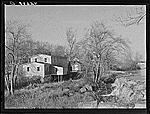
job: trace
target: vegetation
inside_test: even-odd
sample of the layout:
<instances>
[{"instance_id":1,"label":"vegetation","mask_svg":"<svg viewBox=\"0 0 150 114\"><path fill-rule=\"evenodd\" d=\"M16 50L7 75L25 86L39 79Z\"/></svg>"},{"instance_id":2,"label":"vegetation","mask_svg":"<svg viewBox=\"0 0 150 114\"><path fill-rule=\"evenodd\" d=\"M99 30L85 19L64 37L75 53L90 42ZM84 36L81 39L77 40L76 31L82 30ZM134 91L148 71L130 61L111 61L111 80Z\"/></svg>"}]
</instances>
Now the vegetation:
<instances>
[{"instance_id":1,"label":"vegetation","mask_svg":"<svg viewBox=\"0 0 150 114\"><path fill-rule=\"evenodd\" d=\"M90 26L86 31L85 37L81 40L77 42L76 38L77 34L77 30L70 28L66 30L66 34L68 43L68 47L60 45L55 45L45 42L34 41L28 31L29 24L23 24L18 21L11 22L7 22L6 27L5 63L5 88L9 94L5 98L5 107L8 108L78 108L79 103L84 102L97 101L97 106L102 101L109 101L118 102L116 96L110 96L106 97L105 95L111 94L114 89L111 84L115 82L118 75L120 76L123 74L113 74L107 75L107 71L111 70L122 71L132 70L136 70L140 69L138 63L142 57L137 53L135 57L132 56L130 48L127 42L122 37L115 34L105 23L101 22L93 22ZM55 83L50 83L52 78L48 77L44 77L44 83L41 83L41 77L37 76L29 77L24 76L24 73L19 69L22 64L27 62L30 56L34 55L37 54L42 54L63 56L67 56L68 60L68 74L66 74L67 79L62 80L65 82ZM73 62L77 57L82 65L82 73L70 73L71 69L71 62ZM141 9L142 13L136 13L142 15L139 17L135 17L134 21L127 24L128 25L139 23L141 19L145 18L145 12ZM129 13L128 15L131 20L131 14Z\"/></svg>"},{"instance_id":2,"label":"vegetation","mask_svg":"<svg viewBox=\"0 0 150 114\"><path fill-rule=\"evenodd\" d=\"M126 15L125 13L123 17L123 15L119 16L115 16L114 20L117 22L122 23L120 24L126 27L136 24L139 25L146 16L146 10L145 6L141 5L137 6L133 7L135 8L129 8L129 10L126 10Z\"/></svg>"},{"instance_id":3,"label":"vegetation","mask_svg":"<svg viewBox=\"0 0 150 114\"><path fill-rule=\"evenodd\" d=\"M16 90L15 94L10 96L6 97L5 102L6 100L5 104L6 108L12 108L10 107L21 108L58 108L73 108L78 107L78 102L79 102L83 99L80 99L84 96L82 95L76 91L74 90L76 90L74 86L75 84L76 86L76 88L83 86L86 82L84 80L80 80L80 84L78 80L78 82L71 83L73 82L68 81L61 84L52 84L48 83L42 84L36 84L32 89L27 87L23 89L17 90Z\"/></svg>"},{"instance_id":4,"label":"vegetation","mask_svg":"<svg viewBox=\"0 0 150 114\"><path fill-rule=\"evenodd\" d=\"M5 107L8 108L81 108L80 105L82 103L84 104L96 101L98 105L95 105L95 107L99 105L101 102L110 103L114 103L118 105L119 106L123 106L127 107L134 106L134 102L135 103L140 100L143 99L143 92L145 89L145 85L143 85L143 82L132 81L130 80L126 81L123 77L116 79L117 74L113 74L108 77L102 78L101 79L98 83L93 83L93 80L89 78L85 77L77 80L69 80L62 83L42 83L44 84L39 83L35 83L31 84L26 87L22 87L22 89L15 90L15 93L12 95L5 96ZM119 88L124 88L120 90L125 93L120 93L118 98L116 90L120 91ZM128 98L131 93L132 94L131 99L132 97L131 102ZM124 83L127 83L127 86L123 86ZM123 99L128 100L128 102L124 101L122 101ZM126 91L130 92L130 94L129 93L128 95ZM115 89L114 86L118 86Z\"/></svg>"}]
</instances>

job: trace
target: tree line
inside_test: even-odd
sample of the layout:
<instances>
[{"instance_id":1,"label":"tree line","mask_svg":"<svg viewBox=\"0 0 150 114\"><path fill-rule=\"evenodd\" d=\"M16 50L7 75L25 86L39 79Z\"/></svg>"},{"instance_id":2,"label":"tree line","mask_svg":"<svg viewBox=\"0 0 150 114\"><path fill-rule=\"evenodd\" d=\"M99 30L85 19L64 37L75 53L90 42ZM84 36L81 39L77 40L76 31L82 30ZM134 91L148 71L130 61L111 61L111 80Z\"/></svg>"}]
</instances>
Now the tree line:
<instances>
[{"instance_id":1,"label":"tree line","mask_svg":"<svg viewBox=\"0 0 150 114\"><path fill-rule=\"evenodd\" d=\"M131 51L129 46L125 39L124 39L120 36L116 35L105 23L101 22L95 22L91 23L90 27L87 29L84 38L78 41L76 39L77 33L77 29L72 28L68 28L66 31L66 36L68 44L68 46L57 45L47 42L34 41L31 35L28 30L30 26L29 24L21 23L20 21L14 20L16 21L9 21L6 23L5 32L5 84L8 91L12 94L13 94L13 86L16 82L16 77L20 75L19 68L20 65L27 62L30 57L31 56L37 54L46 54L51 55L65 56L68 58L68 62L73 62L74 58L78 58L82 64L82 66L85 72L85 76L87 76L89 72L93 72L94 77L93 80L94 82L98 82L103 75L105 75L106 71L117 68L124 67L124 69L130 69L136 66L139 59L139 55L137 55L135 59L131 55Z\"/></svg>"}]
</instances>

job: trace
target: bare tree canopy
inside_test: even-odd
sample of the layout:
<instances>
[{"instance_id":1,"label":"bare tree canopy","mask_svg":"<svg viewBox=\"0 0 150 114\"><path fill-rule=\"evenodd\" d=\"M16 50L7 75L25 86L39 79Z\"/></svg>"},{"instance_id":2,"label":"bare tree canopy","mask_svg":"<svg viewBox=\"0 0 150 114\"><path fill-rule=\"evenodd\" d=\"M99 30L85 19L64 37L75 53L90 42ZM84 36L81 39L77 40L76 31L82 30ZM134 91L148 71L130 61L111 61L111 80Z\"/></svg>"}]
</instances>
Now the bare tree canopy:
<instances>
[{"instance_id":1,"label":"bare tree canopy","mask_svg":"<svg viewBox=\"0 0 150 114\"><path fill-rule=\"evenodd\" d=\"M125 40L123 39L119 36L115 36L103 22L95 22L93 23L92 23L90 28L88 29L84 40L80 42L81 47L79 53L83 56L80 56L85 64L88 64L85 66L91 67L94 73L94 81L97 82L101 77L101 76L105 74L106 70L108 70L111 63L116 63L121 56L125 56L126 50L128 50L129 47Z\"/></svg>"},{"instance_id":2,"label":"bare tree canopy","mask_svg":"<svg viewBox=\"0 0 150 114\"><path fill-rule=\"evenodd\" d=\"M72 61L73 59L76 55L75 51L76 43L76 38L77 32L76 34L77 29L75 30L72 28L68 28L66 32L68 45L69 46L68 53L68 57L69 61Z\"/></svg>"},{"instance_id":3,"label":"bare tree canopy","mask_svg":"<svg viewBox=\"0 0 150 114\"><path fill-rule=\"evenodd\" d=\"M20 64L25 60L26 56L28 56L28 52L29 50L27 44L28 46L28 42L31 36L27 30L27 29L29 26L29 24L23 24L18 21L10 21L6 23L5 38L6 36L5 45L5 58L6 56L5 60L7 64L5 65L6 69L8 69L7 71L9 72L11 69L11 74L6 76L6 79L10 79L11 83L10 82L11 87L10 89L10 93L13 94L13 85L15 82L16 76L18 73L18 69ZM6 73L8 74L10 73Z\"/></svg>"},{"instance_id":4,"label":"bare tree canopy","mask_svg":"<svg viewBox=\"0 0 150 114\"><path fill-rule=\"evenodd\" d=\"M122 25L127 27L128 26L135 24L139 25L146 16L146 10L145 6L141 5L143 6L139 5L141 6L135 6L135 7L131 9L129 7L129 10L126 10L126 14L122 14L121 16L115 16L114 21L121 23Z\"/></svg>"},{"instance_id":5,"label":"bare tree canopy","mask_svg":"<svg viewBox=\"0 0 150 114\"><path fill-rule=\"evenodd\" d=\"M55 45L53 50L53 54L59 56L66 56L66 47L61 45Z\"/></svg>"}]
</instances>

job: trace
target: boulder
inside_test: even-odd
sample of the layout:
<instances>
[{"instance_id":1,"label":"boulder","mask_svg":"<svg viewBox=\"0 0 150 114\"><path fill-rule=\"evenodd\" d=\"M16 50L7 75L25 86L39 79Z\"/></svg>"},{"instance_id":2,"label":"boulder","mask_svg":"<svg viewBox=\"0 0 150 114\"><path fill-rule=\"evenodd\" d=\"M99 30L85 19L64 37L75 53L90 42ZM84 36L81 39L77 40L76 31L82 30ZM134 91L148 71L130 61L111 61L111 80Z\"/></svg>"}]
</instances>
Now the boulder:
<instances>
[{"instance_id":1,"label":"boulder","mask_svg":"<svg viewBox=\"0 0 150 114\"><path fill-rule=\"evenodd\" d=\"M79 83L75 83L74 86L75 87L79 87L81 85Z\"/></svg>"},{"instance_id":2,"label":"boulder","mask_svg":"<svg viewBox=\"0 0 150 114\"><path fill-rule=\"evenodd\" d=\"M138 83L137 81L129 80L125 79L127 78L121 77L122 78L117 78L113 84L111 85L115 87L116 88L112 91L111 95L117 96L118 98L118 102L121 104L123 104L127 106L130 104L134 104L135 103L139 101L137 100L143 99L145 95L145 94L141 92L144 90L146 90L146 85L143 83Z\"/></svg>"},{"instance_id":3,"label":"boulder","mask_svg":"<svg viewBox=\"0 0 150 114\"><path fill-rule=\"evenodd\" d=\"M69 96L73 96L74 94L75 93L69 92Z\"/></svg>"},{"instance_id":4,"label":"boulder","mask_svg":"<svg viewBox=\"0 0 150 114\"><path fill-rule=\"evenodd\" d=\"M80 90L81 93L86 92L86 88L84 87L83 86Z\"/></svg>"},{"instance_id":5,"label":"boulder","mask_svg":"<svg viewBox=\"0 0 150 114\"><path fill-rule=\"evenodd\" d=\"M70 90L68 89L63 89L63 92L68 92Z\"/></svg>"},{"instance_id":6,"label":"boulder","mask_svg":"<svg viewBox=\"0 0 150 114\"><path fill-rule=\"evenodd\" d=\"M92 87L90 85L86 84L84 87L89 91L92 91Z\"/></svg>"}]
</instances>

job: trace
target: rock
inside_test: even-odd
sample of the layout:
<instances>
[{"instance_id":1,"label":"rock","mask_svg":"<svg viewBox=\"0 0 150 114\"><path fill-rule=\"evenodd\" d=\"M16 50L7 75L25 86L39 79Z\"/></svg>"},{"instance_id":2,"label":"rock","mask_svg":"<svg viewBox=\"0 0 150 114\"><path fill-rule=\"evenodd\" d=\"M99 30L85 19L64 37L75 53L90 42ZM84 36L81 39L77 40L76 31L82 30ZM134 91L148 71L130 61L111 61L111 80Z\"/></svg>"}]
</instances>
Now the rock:
<instances>
[{"instance_id":1,"label":"rock","mask_svg":"<svg viewBox=\"0 0 150 114\"><path fill-rule=\"evenodd\" d=\"M133 90L134 88L134 91L146 89L146 85L142 84L141 85L137 84L139 85L134 86Z\"/></svg>"},{"instance_id":2,"label":"rock","mask_svg":"<svg viewBox=\"0 0 150 114\"><path fill-rule=\"evenodd\" d=\"M127 81L128 85L136 85L137 83L137 82L133 80L129 80Z\"/></svg>"},{"instance_id":3,"label":"rock","mask_svg":"<svg viewBox=\"0 0 150 114\"><path fill-rule=\"evenodd\" d=\"M80 84L76 83L74 85L75 88L80 86Z\"/></svg>"},{"instance_id":4,"label":"rock","mask_svg":"<svg viewBox=\"0 0 150 114\"><path fill-rule=\"evenodd\" d=\"M69 94L69 96L73 96L74 95L71 91Z\"/></svg>"},{"instance_id":5,"label":"rock","mask_svg":"<svg viewBox=\"0 0 150 114\"><path fill-rule=\"evenodd\" d=\"M115 87L116 88L112 91L111 95L117 96L118 98L118 102L123 105L128 106L130 104L134 104L138 102L139 100L147 98L145 96L147 95L144 93L147 93L143 91L146 90L146 85L144 83L131 80L127 80L126 78L122 77L121 78L117 78L113 84L111 85Z\"/></svg>"},{"instance_id":6,"label":"rock","mask_svg":"<svg viewBox=\"0 0 150 114\"><path fill-rule=\"evenodd\" d=\"M92 91L92 87L90 85L86 84L85 87L86 88L88 89L86 90Z\"/></svg>"},{"instance_id":7,"label":"rock","mask_svg":"<svg viewBox=\"0 0 150 114\"><path fill-rule=\"evenodd\" d=\"M69 89L63 89L63 92L65 92L69 91Z\"/></svg>"},{"instance_id":8,"label":"rock","mask_svg":"<svg viewBox=\"0 0 150 114\"><path fill-rule=\"evenodd\" d=\"M85 86L84 88L83 86L80 90L81 93L85 92L86 90Z\"/></svg>"}]
</instances>

